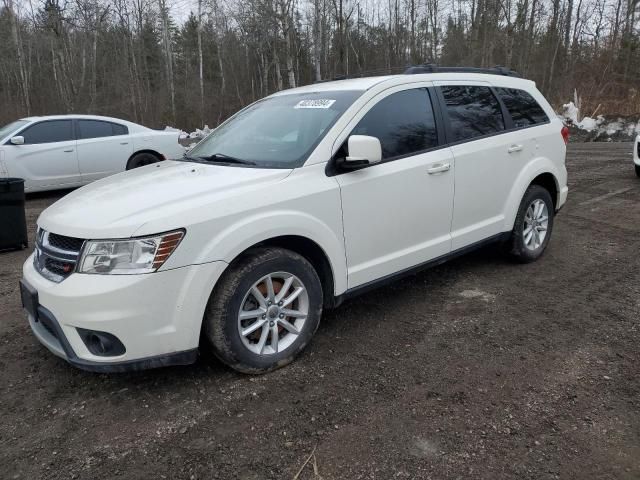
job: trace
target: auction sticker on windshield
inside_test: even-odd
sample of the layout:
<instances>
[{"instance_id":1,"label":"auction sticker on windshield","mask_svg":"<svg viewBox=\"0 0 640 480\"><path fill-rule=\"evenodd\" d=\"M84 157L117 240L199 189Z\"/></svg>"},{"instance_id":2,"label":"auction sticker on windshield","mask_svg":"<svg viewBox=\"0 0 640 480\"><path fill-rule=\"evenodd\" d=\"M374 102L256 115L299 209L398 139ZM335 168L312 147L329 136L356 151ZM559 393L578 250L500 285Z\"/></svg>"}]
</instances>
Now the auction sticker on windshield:
<instances>
[{"instance_id":1,"label":"auction sticker on windshield","mask_svg":"<svg viewBox=\"0 0 640 480\"><path fill-rule=\"evenodd\" d=\"M327 109L331 107L335 103L336 99L310 99L308 100L302 100L296 104L294 108L298 109L302 108L321 109Z\"/></svg>"}]
</instances>

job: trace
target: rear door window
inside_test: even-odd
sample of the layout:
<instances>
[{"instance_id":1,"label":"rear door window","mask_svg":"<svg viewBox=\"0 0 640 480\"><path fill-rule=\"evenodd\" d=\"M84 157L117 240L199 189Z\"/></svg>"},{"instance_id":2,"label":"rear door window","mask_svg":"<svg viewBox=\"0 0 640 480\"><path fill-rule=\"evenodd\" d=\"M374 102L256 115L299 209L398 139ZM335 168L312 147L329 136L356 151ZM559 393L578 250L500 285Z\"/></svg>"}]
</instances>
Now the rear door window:
<instances>
[{"instance_id":1,"label":"rear door window","mask_svg":"<svg viewBox=\"0 0 640 480\"><path fill-rule=\"evenodd\" d=\"M107 137L124 134L115 132L115 127L123 127L110 122L95 120L78 120L78 130L79 128L78 137L80 139L86 139Z\"/></svg>"},{"instance_id":2,"label":"rear door window","mask_svg":"<svg viewBox=\"0 0 640 480\"><path fill-rule=\"evenodd\" d=\"M514 123L514 127L519 128L545 123L550 120L542 108L530 94L522 90L518 89L495 88L510 114Z\"/></svg>"},{"instance_id":3,"label":"rear door window","mask_svg":"<svg viewBox=\"0 0 640 480\"><path fill-rule=\"evenodd\" d=\"M461 141L484 135L499 133L505 129L505 124L500 104L488 86L473 86L453 85L440 87L444 98L446 109L453 135L453 142Z\"/></svg>"},{"instance_id":4,"label":"rear door window","mask_svg":"<svg viewBox=\"0 0 640 480\"><path fill-rule=\"evenodd\" d=\"M382 158L385 160L417 153L438 146L437 134L433 110L431 105L429 93L426 88L416 88L391 94L381 100L365 114L351 133L355 135L366 135L375 137L379 139L382 147Z\"/></svg>"},{"instance_id":5,"label":"rear door window","mask_svg":"<svg viewBox=\"0 0 640 480\"><path fill-rule=\"evenodd\" d=\"M37 144L61 142L73 140L75 139L73 132L72 124L72 120L52 120L38 123L25 129L25 130L19 134L24 137L24 144Z\"/></svg>"}]
</instances>

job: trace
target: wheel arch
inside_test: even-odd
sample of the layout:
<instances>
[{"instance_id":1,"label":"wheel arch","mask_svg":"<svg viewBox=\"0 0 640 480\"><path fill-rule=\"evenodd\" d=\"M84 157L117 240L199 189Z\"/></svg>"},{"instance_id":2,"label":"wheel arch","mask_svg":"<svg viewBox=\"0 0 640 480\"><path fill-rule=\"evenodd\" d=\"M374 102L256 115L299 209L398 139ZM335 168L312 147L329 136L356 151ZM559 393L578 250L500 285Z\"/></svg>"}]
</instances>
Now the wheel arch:
<instances>
[{"instance_id":1,"label":"wheel arch","mask_svg":"<svg viewBox=\"0 0 640 480\"><path fill-rule=\"evenodd\" d=\"M559 187L558 180L553 174L549 172L545 172L540 174L533 179L528 185L537 185L541 186L547 190L550 194L552 198L553 202L554 208L557 208L558 203Z\"/></svg>"},{"instance_id":2,"label":"wheel arch","mask_svg":"<svg viewBox=\"0 0 640 480\"><path fill-rule=\"evenodd\" d=\"M154 156L159 160L157 161L162 161L166 159L164 155L152 149L140 149L135 151L131 154L127 160L125 167L128 171L131 160L137 155L142 154L150 154Z\"/></svg>"},{"instance_id":3,"label":"wheel arch","mask_svg":"<svg viewBox=\"0 0 640 480\"><path fill-rule=\"evenodd\" d=\"M269 210L229 223L223 221L212 224L191 222L180 248L175 251L162 268L174 268L187 264L202 264L219 261L230 265L252 248L267 246L286 248L303 256L313 265L321 278L328 301L347 290L347 270L341 224L331 225L312 215L290 210ZM152 230L157 230L156 226L148 228ZM205 245L201 243L206 238Z\"/></svg>"},{"instance_id":4,"label":"wheel arch","mask_svg":"<svg viewBox=\"0 0 640 480\"><path fill-rule=\"evenodd\" d=\"M335 300L335 287L334 272L328 256L324 250L314 241L306 237L298 235L283 235L264 240L252 246L247 249L236 258L238 258L251 249L259 247L278 247L293 251L304 257L314 268L320 279L323 290L323 302L325 307L330 308L334 306Z\"/></svg>"},{"instance_id":5,"label":"wheel arch","mask_svg":"<svg viewBox=\"0 0 640 480\"><path fill-rule=\"evenodd\" d=\"M537 158L523 169L515 182L509 194L505 207L505 223L502 231L508 232L512 230L521 201L526 191L530 185L539 185L548 190L552 198L556 211L558 208L558 204L560 193L559 173L556 167L549 159L543 158Z\"/></svg>"}]
</instances>

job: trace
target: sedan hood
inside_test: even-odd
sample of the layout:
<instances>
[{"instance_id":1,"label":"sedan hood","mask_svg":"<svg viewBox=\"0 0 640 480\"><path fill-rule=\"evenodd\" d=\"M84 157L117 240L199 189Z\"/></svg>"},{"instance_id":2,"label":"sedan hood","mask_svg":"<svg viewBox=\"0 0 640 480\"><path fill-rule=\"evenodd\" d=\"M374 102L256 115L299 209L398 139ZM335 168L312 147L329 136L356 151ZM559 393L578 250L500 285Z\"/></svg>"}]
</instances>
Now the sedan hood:
<instances>
[{"instance_id":1,"label":"sedan hood","mask_svg":"<svg viewBox=\"0 0 640 480\"><path fill-rule=\"evenodd\" d=\"M174 161L166 161L107 177L72 192L43 211L37 225L46 230L63 235L89 239L112 238L125 238L139 234L143 225L150 222L162 223L157 220L180 218L181 213L209 207L213 217L217 204L277 182L287 177L291 170L250 168ZM172 225L170 219L164 230L183 227L185 225Z\"/></svg>"}]
</instances>

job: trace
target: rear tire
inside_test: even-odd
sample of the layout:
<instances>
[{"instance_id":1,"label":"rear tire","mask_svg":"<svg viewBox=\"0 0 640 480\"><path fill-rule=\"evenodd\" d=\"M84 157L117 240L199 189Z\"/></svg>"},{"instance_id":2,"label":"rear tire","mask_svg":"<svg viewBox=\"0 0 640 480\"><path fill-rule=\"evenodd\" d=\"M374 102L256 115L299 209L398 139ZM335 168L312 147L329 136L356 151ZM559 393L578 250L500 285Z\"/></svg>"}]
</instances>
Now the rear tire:
<instances>
[{"instance_id":1,"label":"rear tire","mask_svg":"<svg viewBox=\"0 0 640 480\"><path fill-rule=\"evenodd\" d=\"M637 176L640 177L640 165L634 165L635 167L635 171Z\"/></svg>"},{"instance_id":2,"label":"rear tire","mask_svg":"<svg viewBox=\"0 0 640 480\"><path fill-rule=\"evenodd\" d=\"M530 185L523 196L511 234L506 244L509 255L514 259L522 263L528 263L537 260L543 253L550 239L553 227L554 215L554 205L550 192L540 185Z\"/></svg>"},{"instance_id":3,"label":"rear tire","mask_svg":"<svg viewBox=\"0 0 640 480\"><path fill-rule=\"evenodd\" d=\"M256 374L265 373L289 364L307 345L317 329L322 312L323 294L320 280L313 266L302 256L292 251L280 248L257 248L251 250L229 266L214 289L206 308L203 325L204 334L217 358L232 368L244 373Z\"/></svg>"},{"instance_id":4,"label":"rear tire","mask_svg":"<svg viewBox=\"0 0 640 480\"><path fill-rule=\"evenodd\" d=\"M147 165L161 161L158 157L153 154L149 153L139 153L131 157L128 162L126 166L126 170L129 170Z\"/></svg>"}]
</instances>

